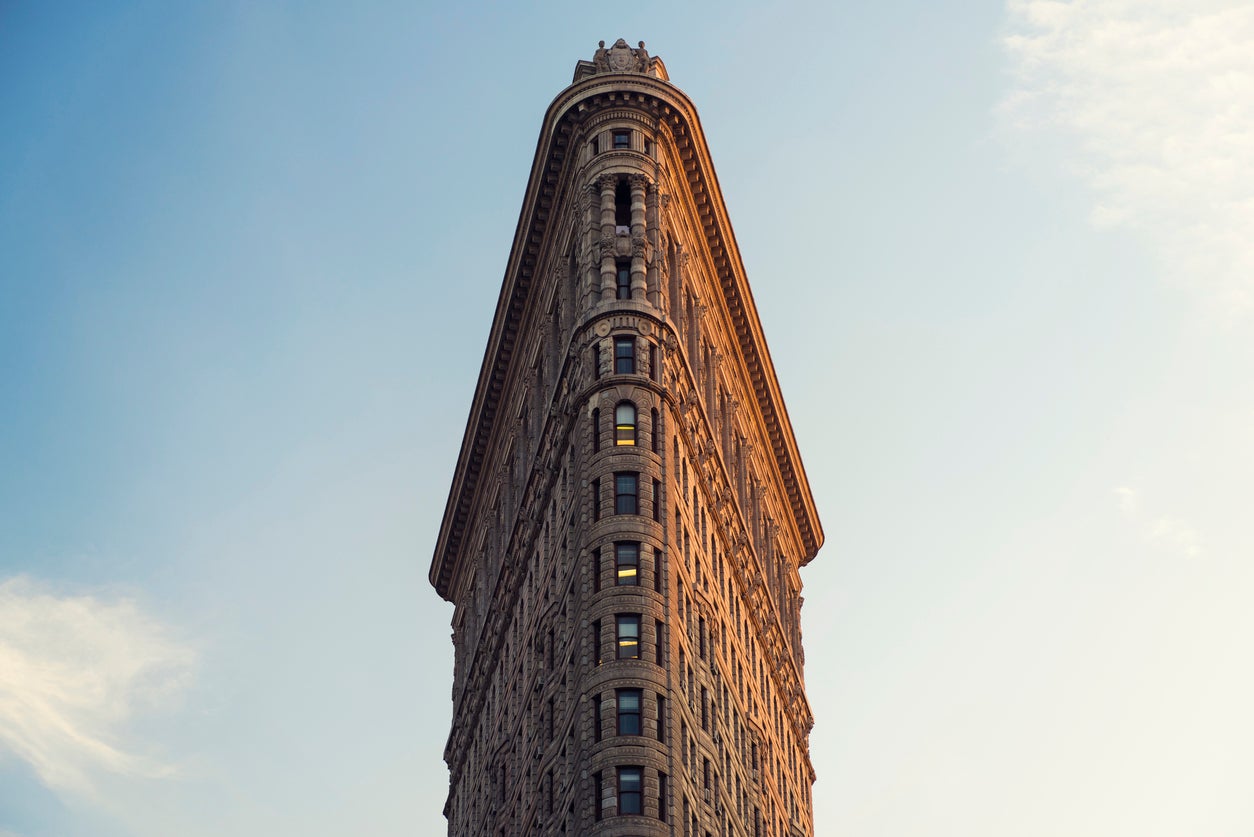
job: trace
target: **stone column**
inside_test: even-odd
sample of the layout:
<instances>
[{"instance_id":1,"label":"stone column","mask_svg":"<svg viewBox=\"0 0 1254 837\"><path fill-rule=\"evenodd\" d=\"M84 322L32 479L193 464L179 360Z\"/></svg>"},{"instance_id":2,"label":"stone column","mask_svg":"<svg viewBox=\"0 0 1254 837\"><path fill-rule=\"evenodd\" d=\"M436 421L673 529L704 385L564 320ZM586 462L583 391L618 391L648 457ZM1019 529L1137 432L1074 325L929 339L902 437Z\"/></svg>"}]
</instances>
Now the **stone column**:
<instances>
[{"instance_id":1,"label":"stone column","mask_svg":"<svg viewBox=\"0 0 1254 837\"><path fill-rule=\"evenodd\" d=\"M616 295L615 228L615 196L618 179L617 175L602 175L598 180L600 191L601 220L600 257L600 300L613 300Z\"/></svg>"},{"instance_id":2,"label":"stone column","mask_svg":"<svg viewBox=\"0 0 1254 837\"><path fill-rule=\"evenodd\" d=\"M662 250L660 240L660 222L659 191L656 183L649 183L646 195L646 233L649 244L650 255L646 280L648 301L655 307L661 307L662 301L659 261L662 256Z\"/></svg>"},{"instance_id":3,"label":"stone column","mask_svg":"<svg viewBox=\"0 0 1254 837\"><path fill-rule=\"evenodd\" d=\"M631 295L633 299L646 299L645 256L645 193L649 182L644 175L634 174L629 177L631 201L631 232L632 250L631 273Z\"/></svg>"},{"instance_id":4,"label":"stone column","mask_svg":"<svg viewBox=\"0 0 1254 837\"><path fill-rule=\"evenodd\" d=\"M585 193L585 220L586 226L585 247L580 259L579 268L581 275L579 292L580 300L580 315L600 299L600 243L601 233L600 198L600 186L596 183L590 183Z\"/></svg>"}]
</instances>

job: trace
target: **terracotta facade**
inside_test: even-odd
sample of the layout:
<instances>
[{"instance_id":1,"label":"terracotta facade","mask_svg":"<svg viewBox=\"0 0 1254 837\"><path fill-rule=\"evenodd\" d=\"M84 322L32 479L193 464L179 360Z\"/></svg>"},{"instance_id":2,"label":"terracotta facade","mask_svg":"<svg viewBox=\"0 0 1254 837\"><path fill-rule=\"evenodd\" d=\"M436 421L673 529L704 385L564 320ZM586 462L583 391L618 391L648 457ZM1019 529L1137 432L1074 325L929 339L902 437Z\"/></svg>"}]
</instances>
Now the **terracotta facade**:
<instances>
[{"instance_id":1,"label":"terracotta facade","mask_svg":"<svg viewBox=\"0 0 1254 837\"><path fill-rule=\"evenodd\" d=\"M574 78L546 114L429 577L441 596L454 604L454 717L445 755L451 773L446 815L449 835L655 835L771 837L812 834L809 707L804 692L799 568L815 557L823 536L695 109L657 58L620 40L577 65Z\"/></svg>"}]
</instances>

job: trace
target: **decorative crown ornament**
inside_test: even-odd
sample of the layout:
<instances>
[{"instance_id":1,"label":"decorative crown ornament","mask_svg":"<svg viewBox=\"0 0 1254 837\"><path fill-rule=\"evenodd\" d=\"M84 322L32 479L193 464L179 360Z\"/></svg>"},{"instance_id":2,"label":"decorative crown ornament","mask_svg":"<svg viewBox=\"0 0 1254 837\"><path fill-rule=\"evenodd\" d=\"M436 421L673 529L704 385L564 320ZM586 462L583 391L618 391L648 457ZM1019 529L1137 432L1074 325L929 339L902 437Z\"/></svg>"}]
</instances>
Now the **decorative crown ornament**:
<instances>
[{"instance_id":1,"label":"decorative crown ornament","mask_svg":"<svg viewBox=\"0 0 1254 837\"><path fill-rule=\"evenodd\" d=\"M636 72L649 74L652 68L651 60L643 41L639 42L638 48L632 48L620 37L608 50L604 41L600 41L593 60L596 73L614 72L619 73Z\"/></svg>"}]
</instances>

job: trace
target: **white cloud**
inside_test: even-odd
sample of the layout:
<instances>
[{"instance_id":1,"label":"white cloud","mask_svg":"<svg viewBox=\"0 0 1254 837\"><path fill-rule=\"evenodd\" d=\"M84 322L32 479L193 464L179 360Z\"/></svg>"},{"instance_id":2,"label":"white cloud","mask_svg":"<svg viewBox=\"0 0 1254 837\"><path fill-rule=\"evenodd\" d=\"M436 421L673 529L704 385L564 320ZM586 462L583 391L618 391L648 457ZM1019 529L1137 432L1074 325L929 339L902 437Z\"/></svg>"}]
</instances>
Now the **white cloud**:
<instances>
[{"instance_id":1,"label":"white cloud","mask_svg":"<svg viewBox=\"0 0 1254 837\"><path fill-rule=\"evenodd\" d=\"M1169 278L1205 290L1206 296L1225 307L1254 311L1254 40L1254 5L1247 0L1108 0L1008 0L1009 32L1004 39L1014 80L1001 109L1018 139L1063 136L1071 165L1092 191L1091 221L1095 226L1124 228L1144 236L1155 249Z\"/></svg>"},{"instance_id":2,"label":"white cloud","mask_svg":"<svg viewBox=\"0 0 1254 837\"><path fill-rule=\"evenodd\" d=\"M106 601L91 595L60 596L24 576L0 582L0 752L7 751L28 763L44 783L56 791L91 795L95 777L103 773L151 777L166 774L170 768L139 753L125 739L127 722L143 710L158 708L179 695L188 683L195 654L171 638L168 629L143 613L134 600L119 597Z\"/></svg>"},{"instance_id":3,"label":"white cloud","mask_svg":"<svg viewBox=\"0 0 1254 837\"><path fill-rule=\"evenodd\" d=\"M1197 530L1190 524L1176 516L1156 514L1143 515L1140 494L1136 489L1126 486L1119 486L1112 491L1117 496L1120 509L1129 519L1135 521L1143 538L1148 542L1164 548L1190 559L1198 557L1202 552L1201 538Z\"/></svg>"}]
</instances>

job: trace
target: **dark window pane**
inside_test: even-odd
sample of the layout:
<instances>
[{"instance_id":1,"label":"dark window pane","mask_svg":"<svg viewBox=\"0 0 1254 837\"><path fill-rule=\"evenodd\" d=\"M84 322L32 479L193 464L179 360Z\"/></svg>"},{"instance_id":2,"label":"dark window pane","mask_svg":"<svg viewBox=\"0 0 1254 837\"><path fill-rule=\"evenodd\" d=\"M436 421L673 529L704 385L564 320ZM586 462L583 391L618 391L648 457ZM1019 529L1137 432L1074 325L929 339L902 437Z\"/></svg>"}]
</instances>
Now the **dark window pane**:
<instances>
[{"instance_id":1,"label":"dark window pane","mask_svg":"<svg viewBox=\"0 0 1254 837\"><path fill-rule=\"evenodd\" d=\"M635 342L633 337L615 338L615 374L630 374L635 372Z\"/></svg>"},{"instance_id":2,"label":"dark window pane","mask_svg":"<svg viewBox=\"0 0 1254 837\"><path fill-rule=\"evenodd\" d=\"M618 769L619 791L619 807L618 814L642 814L642 769L638 767L622 767Z\"/></svg>"},{"instance_id":3,"label":"dark window pane","mask_svg":"<svg viewBox=\"0 0 1254 837\"><path fill-rule=\"evenodd\" d=\"M619 690L617 694L618 708L618 735L641 735L641 690L635 689Z\"/></svg>"},{"instance_id":4,"label":"dark window pane","mask_svg":"<svg viewBox=\"0 0 1254 837\"><path fill-rule=\"evenodd\" d=\"M615 514L638 514L638 475L633 473L621 473L615 475Z\"/></svg>"}]
</instances>

